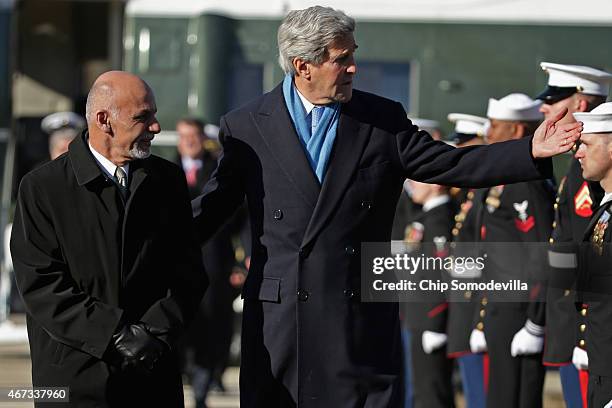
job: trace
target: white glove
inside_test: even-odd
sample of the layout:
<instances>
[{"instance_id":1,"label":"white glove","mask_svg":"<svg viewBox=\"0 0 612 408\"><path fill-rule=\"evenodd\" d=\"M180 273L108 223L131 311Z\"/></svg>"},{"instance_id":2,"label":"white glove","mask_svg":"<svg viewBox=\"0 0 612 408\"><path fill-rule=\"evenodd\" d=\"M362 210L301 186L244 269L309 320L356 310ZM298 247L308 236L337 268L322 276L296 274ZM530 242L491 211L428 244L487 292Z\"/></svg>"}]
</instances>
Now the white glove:
<instances>
[{"instance_id":1,"label":"white glove","mask_svg":"<svg viewBox=\"0 0 612 408\"><path fill-rule=\"evenodd\" d=\"M604 407L605 408L612 408L612 400L608 402Z\"/></svg>"},{"instance_id":2,"label":"white glove","mask_svg":"<svg viewBox=\"0 0 612 408\"><path fill-rule=\"evenodd\" d=\"M524 327L514 335L511 345L511 355L514 357L521 355L527 355L540 353L543 349L544 341L544 327L537 325L529 320L527 320Z\"/></svg>"},{"instance_id":3,"label":"white glove","mask_svg":"<svg viewBox=\"0 0 612 408\"><path fill-rule=\"evenodd\" d=\"M471 333L469 341L470 347L471 352L475 354L485 352L487 351L487 344L483 330L473 329Z\"/></svg>"},{"instance_id":4,"label":"white glove","mask_svg":"<svg viewBox=\"0 0 612 408\"><path fill-rule=\"evenodd\" d=\"M572 358L572 362L575 367L580 370L587 370L588 368L588 357L587 352L583 349L579 347L574 347L573 352Z\"/></svg>"},{"instance_id":5,"label":"white glove","mask_svg":"<svg viewBox=\"0 0 612 408\"><path fill-rule=\"evenodd\" d=\"M448 338L447 334L430 331L424 331L422 334L422 345L423 349L426 354L430 354L434 351L442 347L447 343Z\"/></svg>"}]
</instances>

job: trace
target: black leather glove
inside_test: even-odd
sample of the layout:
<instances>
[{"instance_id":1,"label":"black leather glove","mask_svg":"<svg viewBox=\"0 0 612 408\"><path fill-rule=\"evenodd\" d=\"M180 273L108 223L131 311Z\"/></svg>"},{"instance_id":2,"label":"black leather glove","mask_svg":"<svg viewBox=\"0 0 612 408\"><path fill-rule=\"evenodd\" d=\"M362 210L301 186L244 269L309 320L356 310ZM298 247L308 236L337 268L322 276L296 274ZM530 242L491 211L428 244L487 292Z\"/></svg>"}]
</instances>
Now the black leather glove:
<instances>
[{"instance_id":1,"label":"black leather glove","mask_svg":"<svg viewBox=\"0 0 612 408\"><path fill-rule=\"evenodd\" d=\"M134 369L148 373L151 372L157 362L169 348L168 345L151 334L144 324L141 323L137 324L124 325L118 332L113 335L112 340L115 356L114 361L118 363L122 370Z\"/></svg>"}]
</instances>

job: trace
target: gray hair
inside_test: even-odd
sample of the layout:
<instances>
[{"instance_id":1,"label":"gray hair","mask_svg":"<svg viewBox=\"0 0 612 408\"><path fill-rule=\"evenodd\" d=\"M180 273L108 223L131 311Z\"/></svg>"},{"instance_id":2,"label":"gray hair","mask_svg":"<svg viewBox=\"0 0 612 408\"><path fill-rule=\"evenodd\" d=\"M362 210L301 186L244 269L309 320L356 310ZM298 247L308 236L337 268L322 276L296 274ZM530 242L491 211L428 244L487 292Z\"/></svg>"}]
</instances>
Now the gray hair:
<instances>
[{"instance_id":1,"label":"gray hair","mask_svg":"<svg viewBox=\"0 0 612 408\"><path fill-rule=\"evenodd\" d=\"M101 109L108 111L113 119L117 119L120 110L114 105L114 99L115 93L111 85L107 83L100 83L93 85L88 94L86 104L86 109L85 116L88 124L95 120L94 116L96 111Z\"/></svg>"},{"instance_id":2,"label":"gray hair","mask_svg":"<svg viewBox=\"0 0 612 408\"><path fill-rule=\"evenodd\" d=\"M283 20L278 30L277 38L279 53L279 64L286 74L295 74L295 69L293 65L293 59L298 58L314 64L321 64L325 59L328 46L334 41L354 32L355 26L355 21L343 12L329 7L314 6L306 9L290 11Z\"/></svg>"}]
</instances>

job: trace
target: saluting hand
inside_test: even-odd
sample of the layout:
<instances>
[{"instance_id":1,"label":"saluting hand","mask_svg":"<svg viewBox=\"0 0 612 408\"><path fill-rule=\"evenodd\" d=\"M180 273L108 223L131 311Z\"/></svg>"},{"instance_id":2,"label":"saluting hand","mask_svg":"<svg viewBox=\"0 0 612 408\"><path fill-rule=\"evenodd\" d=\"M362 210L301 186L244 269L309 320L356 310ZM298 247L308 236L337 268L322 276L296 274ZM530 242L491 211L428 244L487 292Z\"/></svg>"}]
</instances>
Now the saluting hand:
<instances>
[{"instance_id":1,"label":"saluting hand","mask_svg":"<svg viewBox=\"0 0 612 408\"><path fill-rule=\"evenodd\" d=\"M580 137L582 129L582 122L575 122L558 125L557 122L563 118L568 112L568 108L564 108L552 118L542 122L535 132L532 143L532 156L535 158L545 158L564 153L570 150L575 143Z\"/></svg>"}]
</instances>

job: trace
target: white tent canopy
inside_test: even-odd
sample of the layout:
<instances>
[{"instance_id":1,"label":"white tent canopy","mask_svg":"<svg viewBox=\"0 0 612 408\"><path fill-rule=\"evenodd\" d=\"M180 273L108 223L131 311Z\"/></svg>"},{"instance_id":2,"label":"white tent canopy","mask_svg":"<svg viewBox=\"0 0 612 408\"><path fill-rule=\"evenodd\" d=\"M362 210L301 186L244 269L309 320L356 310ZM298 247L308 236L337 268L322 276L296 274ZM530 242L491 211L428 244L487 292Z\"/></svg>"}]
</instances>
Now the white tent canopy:
<instances>
[{"instance_id":1,"label":"white tent canopy","mask_svg":"<svg viewBox=\"0 0 612 408\"><path fill-rule=\"evenodd\" d=\"M189 16L204 14L218 14L241 18L281 18L288 10L305 8L317 4L340 9L359 20L428 21L457 22L551 24L573 24L612 25L612 0L590 0L583 2L572 0L380 0L374 3L370 0L337 0L333 1L279 0L256 1L250 0L129 0L126 11L129 16L156 16L160 17Z\"/></svg>"}]
</instances>

